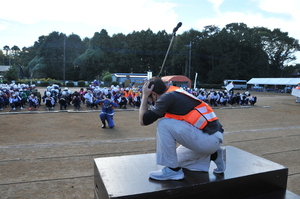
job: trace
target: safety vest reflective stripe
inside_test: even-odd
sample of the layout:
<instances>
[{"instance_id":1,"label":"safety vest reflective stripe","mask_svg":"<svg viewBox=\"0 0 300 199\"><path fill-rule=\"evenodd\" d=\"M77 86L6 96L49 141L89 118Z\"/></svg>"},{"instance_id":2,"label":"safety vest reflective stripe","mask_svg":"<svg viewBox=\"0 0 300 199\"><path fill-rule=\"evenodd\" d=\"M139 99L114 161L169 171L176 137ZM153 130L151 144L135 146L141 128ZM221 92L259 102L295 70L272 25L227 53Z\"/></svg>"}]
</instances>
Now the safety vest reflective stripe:
<instances>
[{"instance_id":1,"label":"safety vest reflective stripe","mask_svg":"<svg viewBox=\"0 0 300 199\"><path fill-rule=\"evenodd\" d=\"M183 120L191 124L200 129L202 129L210 122L218 119L216 115L210 106L204 102L198 99L192 95L182 89L178 88L179 87L170 86L170 87L167 91L167 92L174 91L182 93L195 99L201 102L201 104L200 104L187 114L185 115L178 115L167 113L165 115L166 118L171 118L179 120Z\"/></svg>"},{"instance_id":2,"label":"safety vest reflective stripe","mask_svg":"<svg viewBox=\"0 0 300 199\"><path fill-rule=\"evenodd\" d=\"M197 108L196 108L199 112L204 113L208 111L206 106L201 107Z\"/></svg>"},{"instance_id":3,"label":"safety vest reflective stripe","mask_svg":"<svg viewBox=\"0 0 300 199\"><path fill-rule=\"evenodd\" d=\"M115 114L113 113L102 112L102 113L107 115L112 116Z\"/></svg>"},{"instance_id":4,"label":"safety vest reflective stripe","mask_svg":"<svg viewBox=\"0 0 300 199\"><path fill-rule=\"evenodd\" d=\"M216 117L217 117L215 113L213 112L207 114L204 116L208 116L206 118L210 121L211 120Z\"/></svg>"},{"instance_id":5,"label":"safety vest reflective stripe","mask_svg":"<svg viewBox=\"0 0 300 199\"><path fill-rule=\"evenodd\" d=\"M201 116L194 124L194 126L200 129L203 129L207 124L207 122L204 116Z\"/></svg>"}]
</instances>

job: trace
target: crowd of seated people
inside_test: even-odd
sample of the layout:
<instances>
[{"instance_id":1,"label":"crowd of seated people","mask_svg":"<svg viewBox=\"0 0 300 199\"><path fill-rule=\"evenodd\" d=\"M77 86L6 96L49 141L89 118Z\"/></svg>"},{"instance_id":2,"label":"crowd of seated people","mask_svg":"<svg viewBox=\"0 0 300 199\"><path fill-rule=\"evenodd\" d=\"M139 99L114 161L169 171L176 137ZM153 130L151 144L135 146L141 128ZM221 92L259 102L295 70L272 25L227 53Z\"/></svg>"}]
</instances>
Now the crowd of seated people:
<instances>
[{"instance_id":1,"label":"crowd of seated people","mask_svg":"<svg viewBox=\"0 0 300 199\"><path fill-rule=\"evenodd\" d=\"M83 106L88 109L98 109L101 104L99 103L104 97L108 97L117 104L119 109L125 109L129 107L135 108L139 108L141 101L142 94L141 91L141 86L137 87L126 87L124 88L119 86L103 87L96 85L89 85L88 87L77 90L74 87L72 90L66 87L62 89L59 85L54 84L50 86L46 87L45 91L41 94L38 90L35 85L17 84L0 84L0 111L6 109L9 111L14 111L26 109L27 110L36 110L43 106L49 111L54 109L65 110L69 109L71 107L75 110L80 110ZM217 91L213 89L209 90L203 89L197 89L183 88L196 97L214 107L219 106L228 106L241 105L239 106L254 105L257 101L257 97L250 94L250 91L238 92L223 90Z\"/></svg>"},{"instance_id":2,"label":"crowd of seated people","mask_svg":"<svg viewBox=\"0 0 300 199\"><path fill-rule=\"evenodd\" d=\"M40 93L35 85L19 84L0 84L0 111L7 111L36 110L41 109L41 105L48 111L56 109L62 110L66 110L71 107L76 110L80 110L83 106L89 109L98 109L100 104L99 103L105 96L109 96L110 99L117 103L119 108L125 109L129 106L130 107L139 108L141 100L141 87L130 87L122 88L118 86L105 87L101 88L98 86L91 85L86 88L81 88L77 91L74 87L72 90L66 87L62 88L58 85L54 84L50 86L47 86L44 92Z\"/></svg>"},{"instance_id":3,"label":"crowd of seated people","mask_svg":"<svg viewBox=\"0 0 300 199\"><path fill-rule=\"evenodd\" d=\"M41 96L34 84L30 86L25 84L18 85L14 84L0 84L0 111L2 111L5 109L13 110L14 111L19 110L23 110L26 104L30 110L39 108L41 101Z\"/></svg>"},{"instance_id":4,"label":"crowd of seated people","mask_svg":"<svg viewBox=\"0 0 300 199\"><path fill-rule=\"evenodd\" d=\"M257 96L251 95L249 91L243 92L243 93L225 90L221 91L210 90L208 91L204 89L195 89L194 94L199 99L207 103L212 106L230 106L239 105L243 106L250 105L255 105L257 101Z\"/></svg>"}]
</instances>

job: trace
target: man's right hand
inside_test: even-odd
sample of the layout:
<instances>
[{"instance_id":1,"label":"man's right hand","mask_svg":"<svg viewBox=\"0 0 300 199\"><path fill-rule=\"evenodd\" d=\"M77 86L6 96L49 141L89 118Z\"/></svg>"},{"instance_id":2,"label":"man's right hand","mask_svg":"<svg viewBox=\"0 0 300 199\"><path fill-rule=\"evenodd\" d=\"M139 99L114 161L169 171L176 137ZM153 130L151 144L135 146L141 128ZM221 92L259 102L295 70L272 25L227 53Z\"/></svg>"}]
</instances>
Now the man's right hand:
<instances>
[{"instance_id":1,"label":"man's right hand","mask_svg":"<svg viewBox=\"0 0 300 199\"><path fill-rule=\"evenodd\" d=\"M146 81L142 89L143 95L144 97L149 98L147 97L151 94L154 87L154 85L153 83L149 89L149 87L150 81Z\"/></svg>"}]
</instances>

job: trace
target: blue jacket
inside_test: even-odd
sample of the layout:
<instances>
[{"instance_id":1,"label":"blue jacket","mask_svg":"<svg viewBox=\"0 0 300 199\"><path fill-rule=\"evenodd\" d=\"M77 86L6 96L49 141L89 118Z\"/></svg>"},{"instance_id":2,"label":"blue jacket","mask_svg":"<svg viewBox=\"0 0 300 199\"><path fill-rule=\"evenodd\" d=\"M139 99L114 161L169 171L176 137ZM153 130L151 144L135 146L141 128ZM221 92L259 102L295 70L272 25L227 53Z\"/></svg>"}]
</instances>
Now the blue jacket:
<instances>
[{"instance_id":1,"label":"blue jacket","mask_svg":"<svg viewBox=\"0 0 300 199\"><path fill-rule=\"evenodd\" d=\"M104 113L108 115L113 116L114 114L114 108L119 106L114 102L108 99L104 99L99 102L102 104L102 113Z\"/></svg>"}]
</instances>

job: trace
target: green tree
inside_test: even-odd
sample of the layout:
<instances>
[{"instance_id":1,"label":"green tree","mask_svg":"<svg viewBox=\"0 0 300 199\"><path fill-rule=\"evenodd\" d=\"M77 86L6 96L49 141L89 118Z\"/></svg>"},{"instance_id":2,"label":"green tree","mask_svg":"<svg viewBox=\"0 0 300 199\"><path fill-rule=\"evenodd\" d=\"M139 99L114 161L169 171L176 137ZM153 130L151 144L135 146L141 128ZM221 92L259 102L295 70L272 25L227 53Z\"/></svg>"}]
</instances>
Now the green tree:
<instances>
[{"instance_id":1,"label":"green tree","mask_svg":"<svg viewBox=\"0 0 300 199\"><path fill-rule=\"evenodd\" d=\"M290 65L286 66L283 68L282 69L282 75L280 76L285 77L293 77L291 76L299 77L300 71L300 64L295 64L297 65Z\"/></svg>"},{"instance_id":2,"label":"green tree","mask_svg":"<svg viewBox=\"0 0 300 199\"><path fill-rule=\"evenodd\" d=\"M11 62L10 57L8 52L10 51L10 47L6 45L6 46L3 47L3 49L5 52L5 59L3 59L3 64L6 65L11 65Z\"/></svg>"},{"instance_id":3,"label":"green tree","mask_svg":"<svg viewBox=\"0 0 300 199\"><path fill-rule=\"evenodd\" d=\"M172 62L171 69L171 73L167 75L178 74L182 74L190 78L194 76L195 72L199 72L200 69L201 71L202 66L200 65L201 53L200 43L203 38L203 34L200 32L192 29L190 30L185 32L181 35L179 35L175 38L170 56Z\"/></svg>"},{"instance_id":4,"label":"green tree","mask_svg":"<svg viewBox=\"0 0 300 199\"><path fill-rule=\"evenodd\" d=\"M8 71L5 72L4 77L4 78L8 80L9 81L16 80L20 79L18 77L18 72L16 67L11 66Z\"/></svg>"},{"instance_id":5,"label":"green tree","mask_svg":"<svg viewBox=\"0 0 300 199\"><path fill-rule=\"evenodd\" d=\"M20 50L20 48L18 46L14 45L11 49L13 55L16 56L19 54Z\"/></svg>"},{"instance_id":6,"label":"green tree","mask_svg":"<svg viewBox=\"0 0 300 199\"><path fill-rule=\"evenodd\" d=\"M298 41L277 29L271 30L261 27L249 28L245 23L231 23L222 28L211 25L207 26L201 31L191 29L175 37L161 75L186 75L192 79L197 72L199 81L205 83L220 83L225 79L249 79L253 77L275 77L288 74L292 69L286 65L290 61L295 59L294 53L300 50ZM67 36L63 33L53 32L47 36L42 36L30 47L24 48L20 51L12 51L14 56L8 58L8 45L5 49L7 54L2 61L16 65L23 66L25 75L29 77L32 73L36 77L45 77L55 79L62 79L64 74L68 80L92 80L101 75L103 71L130 73L128 72L143 73L150 70L155 76L159 73L173 34L168 34L165 30L154 33L150 30L136 31L126 35L119 33L110 37L104 28L99 32L95 32L93 37L81 40L79 36L74 34Z\"/></svg>"},{"instance_id":7,"label":"green tree","mask_svg":"<svg viewBox=\"0 0 300 199\"><path fill-rule=\"evenodd\" d=\"M35 76L44 77L55 79L63 79L64 75L66 79L75 80L79 80L79 71L76 65L73 64L74 60L83 53L86 49L85 43L83 43L78 35L73 34L67 37L64 33L52 32L49 36L41 37L39 38L39 42L36 43L35 48L38 47L35 57L28 63L28 67L27 71L31 72L34 71Z\"/></svg>"},{"instance_id":8,"label":"green tree","mask_svg":"<svg viewBox=\"0 0 300 199\"><path fill-rule=\"evenodd\" d=\"M100 75L103 70L110 70L110 68L113 72L115 66L113 60L111 44L111 39L108 34L106 30L102 29L100 33L99 32L95 32L94 36L90 39L89 45L86 51L78 57L75 59L74 64L80 68L80 79L85 79L90 80L95 79L96 76Z\"/></svg>"},{"instance_id":9,"label":"green tree","mask_svg":"<svg viewBox=\"0 0 300 199\"><path fill-rule=\"evenodd\" d=\"M262 48L266 53L267 54L270 65L270 73L271 77L280 77L282 72L282 66L283 68L285 63L286 64L296 59L294 53L300 50L300 46L298 40L295 39L291 37L289 37L287 32L283 32L282 33L280 29L274 29L273 31L263 27L256 27L258 28L254 28L255 33L260 36Z\"/></svg>"},{"instance_id":10,"label":"green tree","mask_svg":"<svg viewBox=\"0 0 300 199\"><path fill-rule=\"evenodd\" d=\"M24 47L22 48L21 59L22 63L20 64L25 67L24 70L25 76L30 77L36 77L36 78L40 77L39 74L40 73L37 69L35 72L34 67L38 64L37 60L39 59L37 55L37 53L42 44L44 43L47 37L47 36L42 35L44 36L40 36L37 41L35 41L33 46L27 47L28 48Z\"/></svg>"},{"instance_id":11,"label":"green tree","mask_svg":"<svg viewBox=\"0 0 300 199\"><path fill-rule=\"evenodd\" d=\"M19 56L20 52L20 48L18 46L14 45L10 50L11 50L11 55L8 55L8 57L10 61L10 65L16 66L20 66L20 58Z\"/></svg>"},{"instance_id":12,"label":"green tree","mask_svg":"<svg viewBox=\"0 0 300 199\"><path fill-rule=\"evenodd\" d=\"M150 65L149 69L153 72L153 75L158 75L159 71L160 72L164 59L166 55L167 50L169 46L172 35L167 33L165 30L161 30L163 31L158 31L156 35L155 33L153 36L153 40L154 44L153 45L153 49L155 52L153 56L153 62L148 65ZM172 51L168 56L164 68L165 66L165 70L163 72L164 75L174 74L172 63Z\"/></svg>"},{"instance_id":13,"label":"green tree","mask_svg":"<svg viewBox=\"0 0 300 199\"><path fill-rule=\"evenodd\" d=\"M102 79L103 81L104 77L109 76L111 76L111 73L107 70L103 70L105 71L102 71L100 78L101 79Z\"/></svg>"},{"instance_id":14,"label":"green tree","mask_svg":"<svg viewBox=\"0 0 300 199\"><path fill-rule=\"evenodd\" d=\"M79 75L80 77L80 71L79 67L74 64L74 60L79 56L84 53L87 48L87 45L83 42L79 36L75 34L71 34L66 38L65 49L65 55L66 75L66 79L70 80L74 80L76 81L80 80Z\"/></svg>"},{"instance_id":15,"label":"green tree","mask_svg":"<svg viewBox=\"0 0 300 199\"><path fill-rule=\"evenodd\" d=\"M131 56L129 52L128 54L129 45L128 43L125 35L121 33L117 34L114 34L112 38L112 43L111 43L113 51L113 52L112 56L114 57L113 61L115 66L113 70L111 69L112 72L119 72L121 73L130 71L131 65Z\"/></svg>"},{"instance_id":16,"label":"green tree","mask_svg":"<svg viewBox=\"0 0 300 199\"><path fill-rule=\"evenodd\" d=\"M10 47L6 45L6 46L3 47L3 49L6 53L6 57L8 55L8 51L10 51Z\"/></svg>"},{"instance_id":17,"label":"green tree","mask_svg":"<svg viewBox=\"0 0 300 199\"><path fill-rule=\"evenodd\" d=\"M19 59L20 59L19 66L20 64L23 68L24 76L29 78L31 74L30 73L28 65L30 61L34 58L36 54L36 50L38 50L33 46L29 47L23 47L21 52L20 50Z\"/></svg>"},{"instance_id":18,"label":"green tree","mask_svg":"<svg viewBox=\"0 0 300 199\"><path fill-rule=\"evenodd\" d=\"M156 35L149 29L147 30L138 32L134 31L133 33L127 35L127 42L132 53L130 56L131 58L131 68L130 72L140 72L144 73L150 70L155 74L158 74L160 70L160 66L162 65L165 53L168 47L168 43L170 38L165 31L160 31Z\"/></svg>"},{"instance_id":19,"label":"green tree","mask_svg":"<svg viewBox=\"0 0 300 199\"><path fill-rule=\"evenodd\" d=\"M264 71L268 67L267 58L262 50L262 46L260 45L260 41L256 38L252 31L252 29L248 28L246 24L242 23L233 23L227 25L222 29L218 35L216 44L219 49L218 58L214 64L214 69L210 73L210 75L214 74L215 75L219 72L219 77L215 77L210 80L217 79L221 80L224 79L250 79L253 75L257 75L258 70L259 72L262 67Z\"/></svg>"},{"instance_id":20,"label":"green tree","mask_svg":"<svg viewBox=\"0 0 300 199\"><path fill-rule=\"evenodd\" d=\"M63 63L64 47L65 35L61 33L55 32L53 32L46 36L45 39L38 49L35 57L29 64L29 68L33 71L37 72L41 78L42 77L43 77L55 79L62 79L63 75Z\"/></svg>"},{"instance_id":21,"label":"green tree","mask_svg":"<svg viewBox=\"0 0 300 199\"><path fill-rule=\"evenodd\" d=\"M0 63L2 63L2 65L6 65L4 63L5 55L4 55L2 50L0 50Z\"/></svg>"},{"instance_id":22,"label":"green tree","mask_svg":"<svg viewBox=\"0 0 300 199\"><path fill-rule=\"evenodd\" d=\"M105 71L102 71L100 78L104 83L105 86L107 86L111 85L112 80L112 76L110 72L107 70L103 70Z\"/></svg>"}]
</instances>

